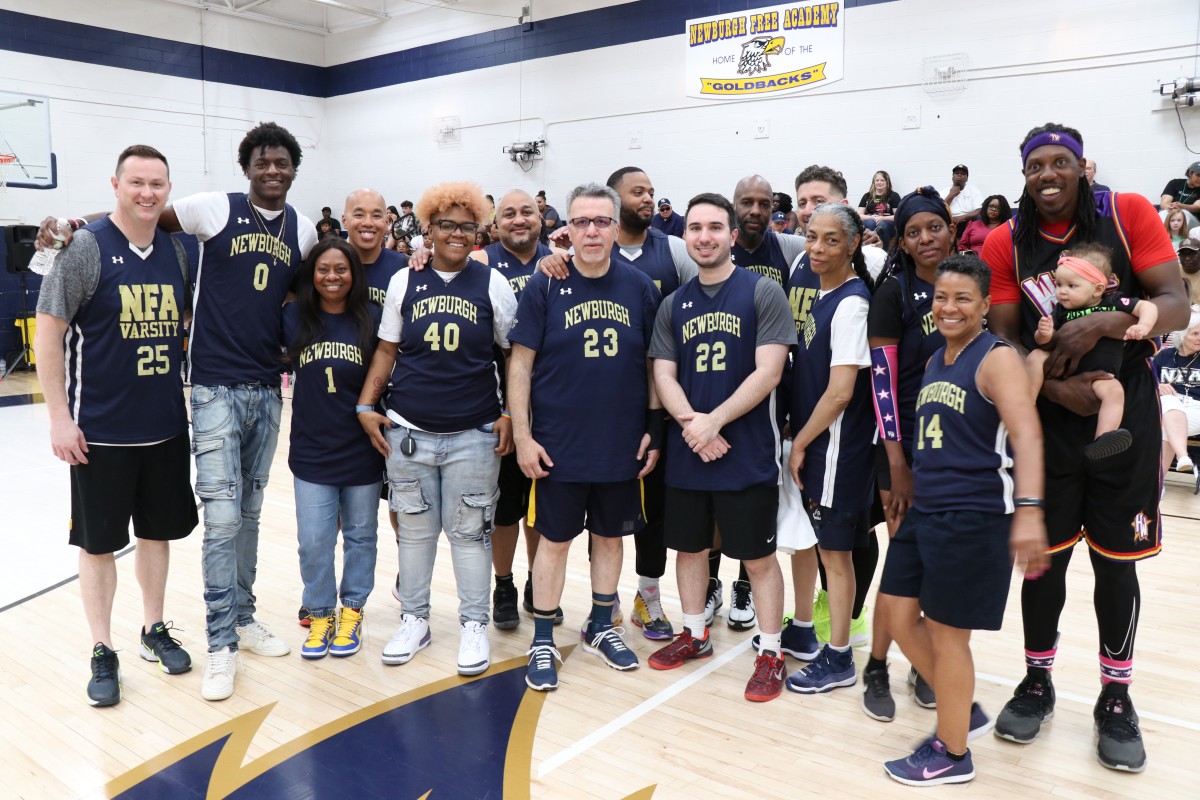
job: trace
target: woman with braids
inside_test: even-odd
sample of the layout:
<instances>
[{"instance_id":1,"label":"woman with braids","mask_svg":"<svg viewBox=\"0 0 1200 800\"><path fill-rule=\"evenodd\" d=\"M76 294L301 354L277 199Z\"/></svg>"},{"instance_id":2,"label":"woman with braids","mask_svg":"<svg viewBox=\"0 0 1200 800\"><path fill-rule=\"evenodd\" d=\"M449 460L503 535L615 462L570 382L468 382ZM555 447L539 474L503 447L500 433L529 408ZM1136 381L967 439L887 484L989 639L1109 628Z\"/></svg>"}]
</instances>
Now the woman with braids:
<instances>
[{"instance_id":1,"label":"woman with braids","mask_svg":"<svg viewBox=\"0 0 1200 800\"><path fill-rule=\"evenodd\" d=\"M1096 587L1094 598L1099 637L1099 667L1102 690L1094 709L1098 759L1105 767L1140 772L1147 758L1129 693L1140 598L1136 561L1159 553L1160 437L1159 415L1146 412L1156 406L1156 386L1147 362L1153 348L1148 341L1127 341L1118 379L1125 390L1125 412L1121 424L1132 435L1131 447L1119 455L1089 463L1082 452L1095 436L1098 402L1089 384L1110 375L1099 371L1073 374L1081 358L1103 337L1118 338L1137 320L1128 312L1108 311L1091 314L1055 332L1049 344L1044 383L1037 405L1045 435L1046 494L1051 500L1045 515L1051 561L1045 574L1022 585L1022 612L1027 673L995 723L996 736L1023 744L1031 743L1054 712L1055 696L1050 676L1058 640L1058 622L1066 597L1066 570L1076 542L1086 537ZM1090 241L1112 248L1112 284L1123 296L1153 302L1160 312L1151 336L1186 326L1189 311L1177 259L1161 221L1145 197L1122 193L1092 193L1086 181L1082 134L1060 124L1049 123L1031 130L1019 145L1025 182L1016 218L989 235L981 256L993 271L990 329L1027 352L1033 349L1040 319L1053 313L1056 300L1052 276L1062 251Z\"/></svg>"},{"instance_id":2,"label":"woman with braids","mask_svg":"<svg viewBox=\"0 0 1200 800\"><path fill-rule=\"evenodd\" d=\"M293 473L303 600L310 617L309 633L300 653L305 659L352 655L361 648L365 604L374 586L379 495L383 472L383 459L363 434L352 408L363 387L376 342L377 308L370 302L365 271L354 248L340 238L320 240L299 270L295 299L283 311L284 337L298 379L293 396L289 465ZM339 591L334 564L339 522L343 541L342 578Z\"/></svg>"},{"instance_id":3,"label":"woman with braids","mask_svg":"<svg viewBox=\"0 0 1200 800\"><path fill-rule=\"evenodd\" d=\"M818 652L815 632L807 628L808 648L797 656L812 663L788 678L788 689L802 693L826 692L857 682L849 636L856 581L850 551L867 541L873 481L862 479L872 472L872 433L867 326L871 279L862 253L863 223L855 210L845 203L825 203L817 207L808 223L806 247L810 269L820 278L820 290L800 332L792 375L791 424L795 432L787 471L801 490L816 536L827 578L831 628L829 643ZM795 588L798 606L813 594L817 569L816 555L811 548L796 554L798 575Z\"/></svg>"},{"instance_id":4,"label":"woman with braids","mask_svg":"<svg viewBox=\"0 0 1200 800\"><path fill-rule=\"evenodd\" d=\"M890 268L891 275L881 282L872 299L868 320L868 339L872 358L871 380L880 444L875 451L876 477L890 535L894 535L913 500L912 454L916 401L927 361L944 342L932 319L933 280L939 264L954 251L954 228L948 206L934 187L926 185L903 198L894 215L899 237ZM870 658L863 674L865 688L862 707L867 715L885 722L895 718L895 704L890 693L886 657L891 641L887 622L886 595L876 602ZM927 708L936 704L934 692L915 671L909 675L915 702Z\"/></svg>"}]
</instances>

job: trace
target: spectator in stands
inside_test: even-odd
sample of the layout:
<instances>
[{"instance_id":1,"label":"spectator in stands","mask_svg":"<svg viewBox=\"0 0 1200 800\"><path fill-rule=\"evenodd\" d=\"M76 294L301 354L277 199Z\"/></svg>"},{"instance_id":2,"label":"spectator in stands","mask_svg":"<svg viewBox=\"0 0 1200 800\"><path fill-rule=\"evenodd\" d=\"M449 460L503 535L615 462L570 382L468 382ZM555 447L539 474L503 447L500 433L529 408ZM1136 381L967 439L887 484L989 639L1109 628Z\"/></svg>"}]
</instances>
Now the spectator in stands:
<instances>
[{"instance_id":1,"label":"spectator in stands","mask_svg":"<svg viewBox=\"0 0 1200 800\"><path fill-rule=\"evenodd\" d=\"M773 201L772 212L781 212L785 214L786 224L784 232L790 234L795 234L800 228L799 218L793 208L792 198L786 192L775 192L773 195Z\"/></svg>"},{"instance_id":2,"label":"spectator in stands","mask_svg":"<svg viewBox=\"0 0 1200 800\"><path fill-rule=\"evenodd\" d=\"M340 237L341 233L341 225L338 219L331 216L331 207L323 207L321 211L322 215L321 219L317 222L318 238L326 238L321 229L321 222L327 222L334 232L335 236Z\"/></svg>"},{"instance_id":3,"label":"spectator in stands","mask_svg":"<svg viewBox=\"0 0 1200 800\"><path fill-rule=\"evenodd\" d=\"M545 190L539 190L535 198L542 220L542 228L540 236L543 244L547 243L548 237L563 225L559 215L555 208L548 204Z\"/></svg>"},{"instance_id":4,"label":"spectator in stands","mask_svg":"<svg viewBox=\"0 0 1200 800\"><path fill-rule=\"evenodd\" d=\"M961 237L963 231L970 220L979 216L983 197L981 191L973 185L968 184L969 171L966 165L960 164L952 169L952 184L942 193L950 207L953 222L956 227L957 236Z\"/></svg>"},{"instance_id":5,"label":"spectator in stands","mask_svg":"<svg viewBox=\"0 0 1200 800\"><path fill-rule=\"evenodd\" d=\"M665 197L658 200L657 206L658 212L651 220L651 226L667 235L682 237L684 230L684 217L673 212L671 201Z\"/></svg>"},{"instance_id":6,"label":"spectator in stands","mask_svg":"<svg viewBox=\"0 0 1200 800\"><path fill-rule=\"evenodd\" d=\"M1162 192L1160 207L1162 211L1161 216L1165 217L1167 212L1180 208L1188 214L1188 227L1199 225L1198 217L1200 213L1200 160L1188 166L1185 172L1185 177L1173 179L1167 183Z\"/></svg>"},{"instance_id":7,"label":"spectator in stands","mask_svg":"<svg viewBox=\"0 0 1200 800\"><path fill-rule=\"evenodd\" d=\"M340 238L339 233L334 228L331 219L321 219L316 225L317 234L319 239L334 238Z\"/></svg>"},{"instance_id":8,"label":"spectator in stands","mask_svg":"<svg viewBox=\"0 0 1200 800\"><path fill-rule=\"evenodd\" d=\"M1186 217L1186 212L1180 208L1177 208L1167 211L1164 224L1173 246L1177 249L1183 241L1189 238L1188 227L1188 223Z\"/></svg>"},{"instance_id":9,"label":"spectator in stands","mask_svg":"<svg viewBox=\"0 0 1200 800\"><path fill-rule=\"evenodd\" d=\"M899 194L893 190L889 173L881 170L874 173L870 190L863 195L859 202L858 211L867 229L876 231L885 250L888 250L895 231L894 215L901 199Z\"/></svg>"},{"instance_id":10,"label":"spectator in stands","mask_svg":"<svg viewBox=\"0 0 1200 800\"><path fill-rule=\"evenodd\" d=\"M1177 244L1177 252L1182 269L1184 280L1188 288L1188 303L1193 304L1200 303L1200 239L1194 236Z\"/></svg>"},{"instance_id":11,"label":"spectator in stands","mask_svg":"<svg viewBox=\"0 0 1200 800\"><path fill-rule=\"evenodd\" d=\"M1193 464L1187 452L1187 437L1200 435L1200 365L1196 364L1200 353L1200 315L1193 313L1188 329L1173 336L1177 344L1162 350L1153 358L1152 367L1158 387L1162 412L1162 467L1165 472L1169 468L1173 457L1177 459L1177 471L1192 472Z\"/></svg>"},{"instance_id":12,"label":"spectator in stands","mask_svg":"<svg viewBox=\"0 0 1200 800\"><path fill-rule=\"evenodd\" d=\"M983 203L981 217L970 221L964 230L959 240L959 251L977 253L981 252L983 244L991 230L1009 221L1012 216L1011 206L1003 195L989 196Z\"/></svg>"},{"instance_id":13,"label":"spectator in stands","mask_svg":"<svg viewBox=\"0 0 1200 800\"><path fill-rule=\"evenodd\" d=\"M785 213L780 211L776 211L772 213L770 220L770 225L772 230L779 234L786 233L787 231L787 218Z\"/></svg>"},{"instance_id":14,"label":"spectator in stands","mask_svg":"<svg viewBox=\"0 0 1200 800\"><path fill-rule=\"evenodd\" d=\"M1106 192L1111 191L1109 187L1105 185L1097 183L1095 179L1097 169L1096 162L1090 159L1085 159L1085 168L1084 173L1093 192Z\"/></svg>"}]
</instances>

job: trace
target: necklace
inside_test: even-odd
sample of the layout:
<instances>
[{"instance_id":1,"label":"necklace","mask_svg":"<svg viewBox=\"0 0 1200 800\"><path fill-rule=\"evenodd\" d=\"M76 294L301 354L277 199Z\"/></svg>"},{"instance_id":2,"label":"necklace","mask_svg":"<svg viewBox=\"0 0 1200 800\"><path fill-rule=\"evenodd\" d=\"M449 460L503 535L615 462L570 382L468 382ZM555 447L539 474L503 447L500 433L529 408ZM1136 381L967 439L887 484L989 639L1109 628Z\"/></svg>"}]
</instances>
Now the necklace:
<instances>
[{"instance_id":1,"label":"necklace","mask_svg":"<svg viewBox=\"0 0 1200 800\"><path fill-rule=\"evenodd\" d=\"M272 261L272 268L277 267L277 253L279 253L283 243L283 239L286 231L287 216L286 205L281 214L282 219L278 235L272 235L267 228L266 221L262 216L258 209L250 200L247 194L247 202L252 211L252 215L263 235L275 241L275 246L270 248L270 253Z\"/></svg>"},{"instance_id":2,"label":"necklace","mask_svg":"<svg viewBox=\"0 0 1200 800\"><path fill-rule=\"evenodd\" d=\"M976 332L957 352L950 360L950 365L953 365L957 359L974 340L983 332L982 326L979 331Z\"/></svg>"}]
</instances>

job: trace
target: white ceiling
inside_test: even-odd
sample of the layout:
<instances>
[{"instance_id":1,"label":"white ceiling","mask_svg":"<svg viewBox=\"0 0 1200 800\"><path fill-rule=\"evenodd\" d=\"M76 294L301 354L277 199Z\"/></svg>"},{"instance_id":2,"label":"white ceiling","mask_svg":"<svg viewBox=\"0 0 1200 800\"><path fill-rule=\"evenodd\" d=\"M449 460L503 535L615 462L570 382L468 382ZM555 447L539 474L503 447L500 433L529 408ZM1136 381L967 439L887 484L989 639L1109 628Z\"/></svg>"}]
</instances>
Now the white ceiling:
<instances>
[{"instance_id":1,"label":"white ceiling","mask_svg":"<svg viewBox=\"0 0 1200 800\"><path fill-rule=\"evenodd\" d=\"M380 23L432 8L486 14L491 3L484 0L157 0L162 2L186 6L233 17L324 35Z\"/></svg>"}]
</instances>

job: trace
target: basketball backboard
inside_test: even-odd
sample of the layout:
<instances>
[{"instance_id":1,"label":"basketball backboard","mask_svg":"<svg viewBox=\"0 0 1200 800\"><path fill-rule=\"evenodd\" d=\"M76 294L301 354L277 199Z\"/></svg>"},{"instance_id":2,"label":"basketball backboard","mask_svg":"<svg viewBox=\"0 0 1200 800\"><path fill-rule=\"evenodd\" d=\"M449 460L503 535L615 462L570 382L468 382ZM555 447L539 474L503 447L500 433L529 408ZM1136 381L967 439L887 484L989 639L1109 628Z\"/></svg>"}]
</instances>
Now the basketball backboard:
<instances>
[{"instance_id":1,"label":"basketball backboard","mask_svg":"<svg viewBox=\"0 0 1200 800\"><path fill-rule=\"evenodd\" d=\"M12 188L51 189L57 186L56 161L51 147L49 101L47 97L4 91L0 91L0 155L10 154L16 157L7 168L7 185Z\"/></svg>"}]
</instances>

